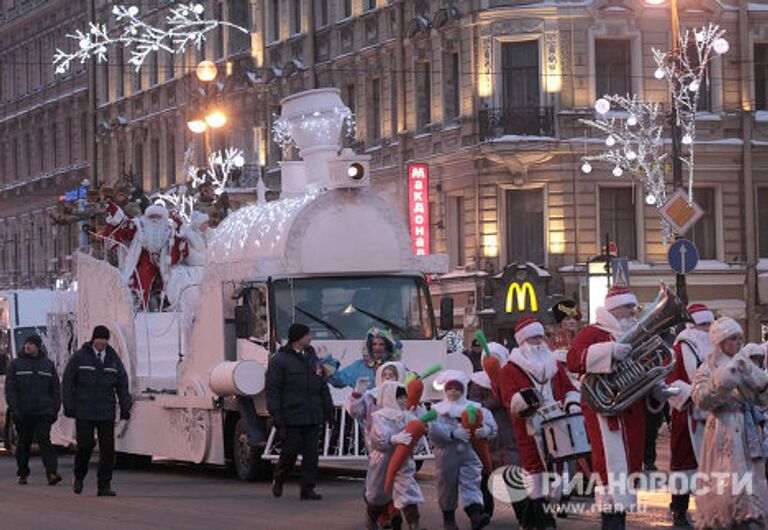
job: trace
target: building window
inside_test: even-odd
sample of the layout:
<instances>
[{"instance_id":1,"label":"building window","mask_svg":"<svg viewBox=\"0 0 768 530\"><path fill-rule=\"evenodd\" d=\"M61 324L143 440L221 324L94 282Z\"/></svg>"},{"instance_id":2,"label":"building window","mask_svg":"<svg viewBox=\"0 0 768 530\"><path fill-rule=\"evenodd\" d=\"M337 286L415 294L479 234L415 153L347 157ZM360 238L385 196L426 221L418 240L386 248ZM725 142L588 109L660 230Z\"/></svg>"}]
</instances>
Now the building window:
<instances>
[{"instance_id":1,"label":"building window","mask_svg":"<svg viewBox=\"0 0 768 530\"><path fill-rule=\"evenodd\" d=\"M131 173L140 177L144 176L143 175L143 166L144 162L143 153L143 147L140 142L136 142L133 147L134 152L133 155L133 166L131 169Z\"/></svg>"},{"instance_id":2,"label":"building window","mask_svg":"<svg viewBox=\"0 0 768 530\"><path fill-rule=\"evenodd\" d=\"M547 127L548 122L542 121L539 58L539 41L527 41L503 44L502 53L502 108L501 121L503 128L500 132L504 134L527 134L540 135Z\"/></svg>"},{"instance_id":3,"label":"building window","mask_svg":"<svg viewBox=\"0 0 768 530\"><path fill-rule=\"evenodd\" d=\"M102 90L101 101L105 103L110 102L110 81L109 77L110 73L110 66L108 63L104 63L101 68L102 74L102 84L103 82Z\"/></svg>"},{"instance_id":4,"label":"building window","mask_svg":"<svg viewBox=\"0 0 768 530\"><path fill-rule=\"evenodd\" d=\"M392 73L390 76L390 107L391 133L393 139L396 139L399 131L398 104L398 88L397 77Z\"/></svg>"},{"instance_id":5,"label":"building window","mask_svg":"<svg viewBox=\"0 0 768 530\"><path fill-rule=\"evenodd\" d=\"M24 153L26 172L27 177L32 175L32 158L31 139L29 134L25 134L23 147L24 149Z\"/></svg>"},{"instance_id":6,"label":"building window","mask_svg":"<svg viewBox=\"0 0 768 530\"><path fill-rule=\"evenodd\" d=\"M45 148L46 147L45 140L45 129L41 127L38 131L37 140L37 154L39 158L39 170L41 173L45 171L47 167L46 153Z\"/></svg>"},{"instance_id":7,"label":"building window","mask_svg":"<svg viewBox=\"0 0 768 530\"><path fill-rule=\"evenodd\" d=\"M165 81L172 80L175 76L175 54L171 53L164 53L166 64L166 74Z\"/></svg>"},{"instance_id":8,"label":"building window","mask_svg":"<svg viewBox=\"0 0 768 530\"><path fill-rule=\"evenodd\" d=\"M116 52L117 54L117 64L115 69L116 73L116 97L120 98L124 97L125 82L124 77L124 71L125 67L124 60L124 52L122 47L118 47Z\"/></svg>"},{"instance_id":9,"label":"building window","mask_svg":"<svg viewBox=\"0 0 768 530\"><path fill-rule=\"evenodd\" d=\"M177 183L176 168L176 154L175 137L173 134L169 134L167 138L165 153L166 153L166 183L170 185Z\"/></svg>"},{"instance_id":10,"label":"building window","mask_svg":"<svg viewBox=\"0 0 768 530\"><path fill-rule=\"evenodd\" d=\"M149 85L150 87L158 85L159 71L159 58L158 53L150 53L149 57L147 57L149 74Z\"/></svg>"},{"instance_id":11,"label":"building window","mask_svg":"<svg viewBox=\"0 0 768 530\"><path fill-rule=\"evenodd\" d=\"M506 194L507 230L506 228L507 256L508 263L520 263L531 262L542 266L545 260L544 197L544 192L543 188L523 190L525 189L508 190Z\"/></svg>"},{"instance_id":12,"label":"building window","mask_svg":"<svg viewBox=\"0 0 768 530\"><path fill-rule=\"evenodd\" d=\"M88 156L88 151L87 147L88 141L88 113L85 112L81 114L80 121L80 131L81 135L80 140L81 145L80 148L80 154L81 160L87 160Z\"/></svg>"},{"instance_id":13,"label":"building window","mask_svg":"<svg viewBox=\"0 0 768 530\"><path fill-rule=\"evenodd\" d=\"M444 92L444 113L445 121L452 121L460 114L460 88L459 65L459 52L452 52L443 56L444 66L443 70L444 74L443 82Z\"/></svg>"},{"instance_id":14,"label":"building window","mask_svg":"<svg viewBox=\"0 0 768 530\"><path fill-rule=\"evenodd\" d=\"M377 0L364 0L366 8L366 12L367 11L375 10L377 7Z\"/></svg>"},{"instance_id":15,"label":"building window","mask_svg":"<svg viewBox=\"0 0 768 530\"><path fill-rule=\"evenodd\" d=\"M329 0L316 0L316 8L318 15L318 26L322 28L328 26L329 20Z\"/></svg>"},{"instance_id":16,"label":"building window","mask_svg":"<svg viewBox=\"0 0 768 530\"><path fill-rule=\"evenodd\" d=\"M459 267L465 265L465 233L464 229L465 223L465 200L464 196L448 196L447 209L447 232L448 251L451 268Z\"/></svg>"},{"instance_id":17,"label":"building window","mask_svg":"<svg viewBox=\"0 0 768 530\"><path fill-rule=\"evenodd\" d=\"M292 33L297 34L301 33L302 29L301 24L301 0L293 0L292 5Z\"/></svg>"},{"instance_id":18,"label":"building window","mask_svg":"<svg viewBox=\"0 0 768 530\"><path fill-rule=\"evenodd\" d=\"M756 110L768 110L768 43L756 43L754 46L754 67L755 89Z\"/></svg>"},{"instance_id":19,"label":"building window","mask_svg":"<svg viewBox=\"0 0 768 530\"><path fill-rule=\"evenodd\" d=\"M253 26L249 16L249 0L229 0L227 4L228 21L244 28L248 28ZM238 31L227 30L227 50L229 54L235 54L242 51L250 51L251 41L251 34Z\"/></svg>"},{"instance_id":20,"label":"building window","mask_svg":"<svg viewBox=\"0 0 768 530\"><path fill-rule=\"evenodd\" d=\"M279 40L280 36L280 0L271 0L270 9L270 13L271 31L270 40L275 41Z\"/></svg>"},{"instance_id":21,"label":"building window","mask_svg":"<svg viewBox=\"0 0 768 530\"><path fill-rule=\"evenodd\" d=\"M372 145L379 144L381 137L381 78L374 78L371 83L371 90L369 102L370 104L370 111L368 115L368 135L369 141Z\"/></svg>"},{"instance_id":22,"label":"building window","mask_svg":"<svg viewBox=\"0 0 768 530\"><path fill-rule=\"evenodd\" d=\"M214 59L220 59L224 57L224 27L220 25L216 30L214 44ZM224 20L223 9L223 4L219 2L214 5L214 19L222 21Z\"/></svg>"},{"instance_id":23,"label":"building window","mask_svg":"<svg viewBox=\"0 0 768 530\"><path fill-rule=\"evenodd\" d=\"M760 258L768 258L768 187L758 188L757 197L757 215L759 236L758 247L758 253Z\"/></svg>"},{"instance_id":24,"label":"building window","mask_svg":"<svg viewBox=\"0 0 768 530\"><path fill-rule=\"evenodd\" d=\"M715 189L711 188L695 188L693 191L693 200L704 210L704 215L693 226L687 236L695 245L699 252L700 259L712 260L717 259L716 204Z\"/></svg>"},{"instance_id":25,"label":"building window","mask_svg":"<svg viewBox=\"0 0 768 530\"><path fill-rule=\"evenodd\" d=\"M431 92L432 88L431 77L431 63L427 61L425 62L420 62L416 64L415 81L416 107L416 126L417 132L423 132L431 122L432 116L432 96Z\"/></svg>"},{"instance_id":26,"label":"building window","mask_svg":"<svg viewBox=\"0 0 768 530\"><path fill-rule=\"evenodd\" d=\"M137 92L142 90L143 86L143 79L142 70L137 71L132 68L132 92Z\"/></svg>"},{"instance_id":27,"label":"building window","mask_svg":"<svg viewBox=\"0 0 768 530\"><path fill-rule=\"evenodd\" d=\"M626 95L632 92L631 77L631 41L627 39L595 39L594 45L595 53L596 96L600 97L604 95Z\"/></svg>"},{"instance_id":28,"label":"building window","mask_svg":"<svg viewBox=\"0 0 768 530\"><path fill-rule=\"evenodd\" d=\"M150 148L151 170L150 177L151 175L151 182L150 184L152 191L160 189L160 175L159 140L155 138L151 140Z\"/></svg>"},{"instance_id":29,"label":"building window","mask_svg":"<svg viewBox=\"0 0 768 530\"><path fill-rule=\"evenodd\" d=\"M343 0L343 18L348 18L352 16L352 0Z\"/></svg>"},{"instance_id":30,"label":"building window","mask_svg":"<svg viewBox=\"0 0 768 530\"><path fill-rule=\"evenodd\" d=\"M59 164L59 125L57 121L55 121L55 117L52 117L51 134L52 146L51 144L52 154L52 159L54 168L57 168Z\"/></svg>"},{"instance_id":31,"label":"building window","mask_svg":"<svg viewBox=\"0 0 768 530\"><path fill-rule=\"evenodd\" d=\"M599 219L600 223L599 244L600 248L607 235L609 240L614 241L618 247L619 255L630 259L637 259L637 238L635 205L632 188L599 188Z\"/></svg>"}]
</instances>

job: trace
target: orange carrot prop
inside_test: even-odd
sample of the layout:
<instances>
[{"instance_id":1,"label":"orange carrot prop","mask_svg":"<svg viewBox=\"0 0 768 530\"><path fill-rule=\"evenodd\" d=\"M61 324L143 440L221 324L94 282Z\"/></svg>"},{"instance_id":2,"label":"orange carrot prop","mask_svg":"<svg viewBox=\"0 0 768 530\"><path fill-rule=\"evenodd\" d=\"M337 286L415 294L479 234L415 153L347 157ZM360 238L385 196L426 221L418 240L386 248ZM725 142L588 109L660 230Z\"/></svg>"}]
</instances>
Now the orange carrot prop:
<instances>
[{"instance_id":1,"label":"orange carrot prop","mask_svg":"<svg viewBox=\"0 0 768 530\"><path fill-rule=\"evenodd\" d=\"M407 376L405 381L406 385L406 396L407 394L406 410L413 410L421 401L423 395L424 387L423 380L443 369L442 364L436 364L431 367L421 374L412 373Z\"/></svg>"},{"instance_id":2,"label":"orange carrot prop","mask_svg":"<svg viewBox=\"0 0 768 530\"><path fill-rule=\"evenodd\" d=\"M473 447L477 453L483 465L485 473L489 475L493 471L492 462L489 444L487 439L479 438L475 437L475 431L483 425L483 412L470 404L462 414L461 419L463 428L469 430L471 435L471 442Z\"/></svg>"},{"instance_id":3,"label":"orange carrot prop","mask_svg":"<svg viewBox=\"0 0 768 530\"><path fill-rule=\"evenodd\" d=\"M492 388L498 388L498 384L501 372L501 366L497 357L491 354L488 344L487 338L482 330L477 330L475 334L476 338L486 354L482 359L482 365L483 369L488 376L492 384Z\"/></svg>"},{"instance_id":4,"label":"orange carrot prop","mask_svg":"<svg viewBox=\"0 0 768 530\"><path fill-rule=\"evenodd\" d=\"M412 436L410 444L406 445L399 444L395 448L387 468L385 482L385 492L391 492L395 477L397 473L407 460L413 449L419 441L426 433L426 423L433 421L437 418L437 412L432 410L419 417L421 418L411 420L406 426L404 430Z\"/></svg>"}]
</instances>

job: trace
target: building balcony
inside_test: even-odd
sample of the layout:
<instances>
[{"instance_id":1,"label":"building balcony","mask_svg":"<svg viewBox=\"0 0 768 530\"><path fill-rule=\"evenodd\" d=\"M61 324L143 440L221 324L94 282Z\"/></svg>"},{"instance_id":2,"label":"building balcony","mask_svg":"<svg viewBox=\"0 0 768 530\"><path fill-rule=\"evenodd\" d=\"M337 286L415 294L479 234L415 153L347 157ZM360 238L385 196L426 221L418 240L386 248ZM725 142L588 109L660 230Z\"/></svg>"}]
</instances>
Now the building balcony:
<instances>
[{"instance_id":1,"label":"building balcony","mask_svg":"<svg viewBox=\"0 0 768 530\"><path fill-rule=\"evenodd\" d=\"M507 107L505 108L483 109L479 111L479 127L480 141L487 141L508 135L552 137L555 133L554 107L536 107L514 108Z\"/></svg>"}]
</instances>

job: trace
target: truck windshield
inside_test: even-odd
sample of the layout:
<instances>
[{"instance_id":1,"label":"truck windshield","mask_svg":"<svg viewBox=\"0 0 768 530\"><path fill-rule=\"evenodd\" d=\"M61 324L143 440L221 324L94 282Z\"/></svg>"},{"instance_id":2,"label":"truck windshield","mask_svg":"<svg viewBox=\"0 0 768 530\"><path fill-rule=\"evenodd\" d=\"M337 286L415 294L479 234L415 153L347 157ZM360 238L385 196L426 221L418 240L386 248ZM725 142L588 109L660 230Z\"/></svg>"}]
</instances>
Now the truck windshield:
<instances>
[{"instance_id":1,"label":"truck windshield","mask_svg":"<svg viewBox=\"0 0 768 530\"><path fill-rule=\"evenodd\" d=\"M275 308L272 313L277 323L278 340L282 341L287 338L288 327L294 322L308 325L315 339L356 340L364 339L369 328L373 326L388 328L400 339L429 339L433 337L434 324L431 302L425 280L420 277L347 277L343 278L322 278L274 280L273 287Z\"/></svg>"}]
</instances>

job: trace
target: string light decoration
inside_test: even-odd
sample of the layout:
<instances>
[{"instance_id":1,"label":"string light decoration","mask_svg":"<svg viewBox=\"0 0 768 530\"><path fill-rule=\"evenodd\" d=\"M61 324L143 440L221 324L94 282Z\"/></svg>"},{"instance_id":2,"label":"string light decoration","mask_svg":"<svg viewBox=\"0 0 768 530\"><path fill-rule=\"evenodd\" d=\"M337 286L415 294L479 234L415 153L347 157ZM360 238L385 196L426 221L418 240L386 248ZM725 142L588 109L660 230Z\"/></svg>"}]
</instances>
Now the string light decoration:
<instances>
[{"instance_id":1,"label":"string light decoration","mask_svg":"<svg viewBox=\"0 0 768 530\"><path fill-rule=\"evenodd\" d=\"M680 37L677 48L666 52L652 49L657 66L655 76L659 79L666 79L677 110L677 124L681 127L683 148L680 157L687 170L688 176L688 196L691 201L694 177L696 126L695 118L701 95L701 89L708 80L709 66L714 54L721 55L729 50L729 43L724 37L726 31L715 24L711 23L699 29L685 31Z\"/></svg>"},{"instance_id":2,"label":"string light decoration","mask_svg":"<svg viewBox=\"0 0 768 530\"><path fill-rule=\"evenodd\" d=\"M612 174L619 179L625 174L643 184L646 204L661 208L666 200L665 163L669 155L665 152L663 134L666 118L659 104L652 101L645 102L635 95L607 95L598 99L594 105L597 116L592 120L579 120L584 124L605 134L606 151L593 155L585 154L582 158L582 172L589 174L593 168L591 162L604 162L612 167ZM709 65L714 55L728 52L729 46L724 37L725 31L718 26L710 23L702 28L687 31L681 35L675 49L665 52L652 49L657 66L654 78L667 80L676 111L676 120L682 131L680 159L688 172L688 197L691 201L694 178L696 129L695 121L702 88L707 81ZM662 220L663 239L665 244L671 239L671 227ZM611 109L618 112L610 116Z\"/></svg>"},{"instance_id":3,"label":"string light decoration","mask_svg":"<svg viewBox=\"0 0 768 530\"><path fill-rule=\"evenodd\" d=\"M317 111L290 118L275 115L273 123L273 140L281 147L284 152L293 145L297 145L295 139L298 135L303 136L307 135L322 139L322 143L326 145L334 145L338 144L338 138L331 137L339 124L346 125L345 135L349 138L354 139L356 132L356 124L353 112L345 105L333 107L330 111Z\"/></svg>"},{"instance_id":4,"label":"string light decoration","mask_svg":"<svg viewBox=\"0 0 768 530\"><path fill-rule=\"evenodd\" d=\"M53 61L57 75L66 73L75 61L83 63L94 56L98 62L106 62L108 58L107 54L110 47L121 44L130 49L131 55L129 63L135 66L135 71L138 72L149 54L160 50L175 54L183 53L188 45L192 44L199 50L206 38L206 34L215 29L225 26L247 34L249 30L229 22L204 18L205 8L201 3L180 4L170 9L170 14L165 18L167 28L156 27L141 20L138 6L117 5L113 7L112 11L118 24L125 24L121 29L112 31L106 24L90 23L87 31L78 30L73 34L68 34L67 38L73 39L77 43L75 51L70 53L57 48Z\"/></svg>"},{"instance_id":5,"label":"string light decoration","mask_svg":"<svg viewBox=\"0 0 768 530\"><path fill-rule=\"evenodd\" d=\"M664 167L668 154L664 152L664 142L663 135L664 115L660 103L642 101L636 96L614 96L600 98L599 112L594 120L582 119L580 122L605 134L607 151L592 155L586 154L582 156L582 172L589 174L592 170L592 163L599 162L612 166L612 174L618 178L622 177L625 173L642 184L646 194L646 203L660 208L666 200L666 191ZM661 222L665 243L671 235L670 228L666 223ZM611 109L618 112L613 115L608 114Z\"/></svg>"},{"instance_id":6,"label":"string light decoration","mask_svg":"<svg viewBox=\"0 0 768 530\"><path fill-rule=\"evenodd\" d=\"M189 185L185 184L170 188L163 192L158 192L152 197L155 202L160 202L170 209L176 211L183 220L188 221L197 201L196 189L206 182L212 183L214 187L214 193L218 196L223 194L233 171L242 168L245 162L242 150L235 148L226 148L223 153L219 151L212 152L208 159L208 167L205 172L200 172L196 166L190 164L188 167Z\"/></svg>"}]
</instances>

